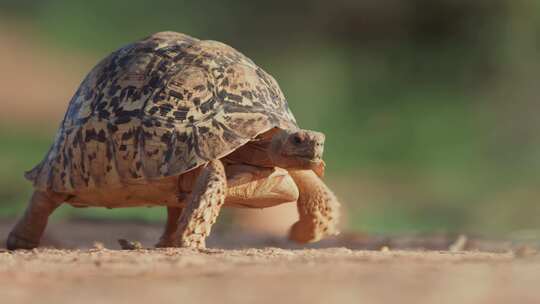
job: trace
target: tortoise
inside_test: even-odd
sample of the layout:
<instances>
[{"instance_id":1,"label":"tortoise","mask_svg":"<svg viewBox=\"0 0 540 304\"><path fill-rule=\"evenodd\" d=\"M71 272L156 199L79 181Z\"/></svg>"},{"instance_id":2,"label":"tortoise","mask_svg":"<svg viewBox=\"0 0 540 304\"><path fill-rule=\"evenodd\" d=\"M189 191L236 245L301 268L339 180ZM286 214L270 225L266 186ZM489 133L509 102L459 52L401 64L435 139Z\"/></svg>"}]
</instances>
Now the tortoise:
<instances>
[{"instance_id":1,"label":"tortoise","mask_svg":"<svg viewBox=\"0 0 540 304\"><path fill-rule=\"evenodd\" d=\"M177 32L160 32L116 50L96 65L85 78L72 98L50 150L41 162L24 176L33 183L34 191L26 211L8 236L7 249L30 249L38 246L49 216L62 202L77 207L97 206L111 208L141 206L167 206L167 221L164 232L156 246L205 248L205 242L222 206L252 208L263 208L297 201L300 218L292 227L289 237L298 242L316 241L327 235L336 234L339 202L322 180L325 166L322 156L325 137L322 133L299 128L283 94L274 78L237 50L218 41L200 40Z\"/></svg>"}]
</instances>

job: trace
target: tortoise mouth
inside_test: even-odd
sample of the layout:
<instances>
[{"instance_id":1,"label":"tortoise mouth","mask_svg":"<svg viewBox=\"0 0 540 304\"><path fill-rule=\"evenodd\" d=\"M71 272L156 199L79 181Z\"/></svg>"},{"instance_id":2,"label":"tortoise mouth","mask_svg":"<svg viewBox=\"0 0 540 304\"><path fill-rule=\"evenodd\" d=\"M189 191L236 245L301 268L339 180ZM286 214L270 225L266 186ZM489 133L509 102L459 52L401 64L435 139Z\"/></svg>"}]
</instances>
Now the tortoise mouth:
<instances>
[{"instance_id":1,"label":"tortoise mouth","mask_svg":"<svg viewBox=\"0 0 540 304\"><path fill-rule=\"evenodd\" d=\"M316 158L304 158L304 160L308 162L310 164L320 164L322 160L322 158L318 157Z\"/></svg>"},{"instance_id":2,"label":"tortoise mouth","mask_svg":"<svg viewBox=\"0 0 540 304\"><path fill-rule=\"evenodd\" d=\"M321 160L322 158L322 153L318 151L311 151L309 152L303 152L305 153L299 152L291 152L293 153L281 152L282 156L287 157L302 159L307 160Z\"/></svg>"},{"instance_id":3,"label":"tortoise mouth","mask_svg":"<svg viewBox=\"0 0 540 304\"><path fill-rule=\"evenodd\" d=\"M322 166L323 166L324 169L324 162L321 157L320 159L319 157L317 158L301 158L301 164L299 167L303 169L313 170Z\"/></svg>"},{"instance_id":4,"label":"tortoise mouth","mask_svg":"<svg viewBox=\"0 0 540 304\"><path fill-rule=\"evenodd\" d=\"M320 156L308 156L295 154L289 155L284 154L281 156L288 158L293 158L299 160L303 163L311 164L314 165L318 164L322 162L322 157Z\"/></svg>"}]
</instances>

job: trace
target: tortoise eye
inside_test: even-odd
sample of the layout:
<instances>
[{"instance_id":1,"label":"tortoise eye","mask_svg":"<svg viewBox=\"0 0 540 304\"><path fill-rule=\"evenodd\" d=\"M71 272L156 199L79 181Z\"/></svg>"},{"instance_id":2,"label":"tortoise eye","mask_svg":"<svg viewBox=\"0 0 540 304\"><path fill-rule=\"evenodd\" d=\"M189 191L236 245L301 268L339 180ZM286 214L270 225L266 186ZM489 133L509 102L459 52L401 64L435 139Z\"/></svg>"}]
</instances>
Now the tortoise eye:
<instances>
[{"instance_id":1,"label":"tortoise eye","mask_svg":"<svg viewBox=\"0 0 540 304\"><path fill-rule=\"evenodd\" d=\"M297 144L297 145L302 143L302 138L298 135L294 135L292 139L293 143L296 144Z\"/></svg>"}]
</instances>

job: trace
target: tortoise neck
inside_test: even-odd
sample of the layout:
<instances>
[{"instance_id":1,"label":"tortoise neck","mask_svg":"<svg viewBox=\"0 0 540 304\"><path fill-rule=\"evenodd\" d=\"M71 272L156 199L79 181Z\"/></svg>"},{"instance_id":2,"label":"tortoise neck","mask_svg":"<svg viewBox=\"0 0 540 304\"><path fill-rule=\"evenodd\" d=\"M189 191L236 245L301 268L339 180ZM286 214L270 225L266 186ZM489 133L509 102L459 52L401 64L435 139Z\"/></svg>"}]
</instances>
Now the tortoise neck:
<instances>
[{"instance_id":1,"label":"tortoise neck","mask_svg":"<svg viewBox=\"0 0 540 304\"><path fill-rule=\"evenodd\" d=\"M269 154L269 149L271 144L271 140L263 140L251 141L246 144L224 158L224 160L229 162L236 163L242 163L251 165L255 166L266 167L274 167L272 160Z\"/></svg>"}]
</instances>

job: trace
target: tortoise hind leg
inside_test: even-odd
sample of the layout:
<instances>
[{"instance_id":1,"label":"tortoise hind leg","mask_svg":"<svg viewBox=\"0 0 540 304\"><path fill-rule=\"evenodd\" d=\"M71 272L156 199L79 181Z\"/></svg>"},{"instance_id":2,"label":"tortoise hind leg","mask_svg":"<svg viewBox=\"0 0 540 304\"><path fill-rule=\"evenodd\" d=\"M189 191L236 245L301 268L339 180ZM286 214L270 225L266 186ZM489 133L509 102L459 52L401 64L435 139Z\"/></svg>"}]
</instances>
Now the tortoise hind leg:
<instances>
[{"instance_id":1,"label":"tortoise hind leg","mask_svg":"<svg viewBox=\"0 0 540 304\"><path fill-rule=\"evenodd\" d=\"M178 222L183 208L179 207L167 207L167 220L164 231L161 236L159 242L154 246L159 248L170 247L175 247L174 234L178 228Z\"/></svg>"},{"instance_id":2,"label":"tortoise hind leg","mask_svg":"<svg viewBox=\"0 0 540 304\"><path fill-rule=\"evenodd\" d=\"M224 203L227 190L227 181L224 167L220 160L213 160L202 169L198 176L192 193L180 217L177 230L173 236L175 241L182 247L205 248L205 238L210 234L211 226L215 223L221 207Z\"/></svg>"},{"instance_id":3,"label":"tortoise hind leg","mask_svg":"<svg viewBox=\"0 0 540 304\"><path fill-rule=\"evenodd\" d=\"M30 249L38 247L40 240L45 229L50 215L63 202L53 194L42 191L35 191L23 216L18 222L9 234L6 244L7 249L11 250L20 249Z\"/></svg>"}]
</instances>

